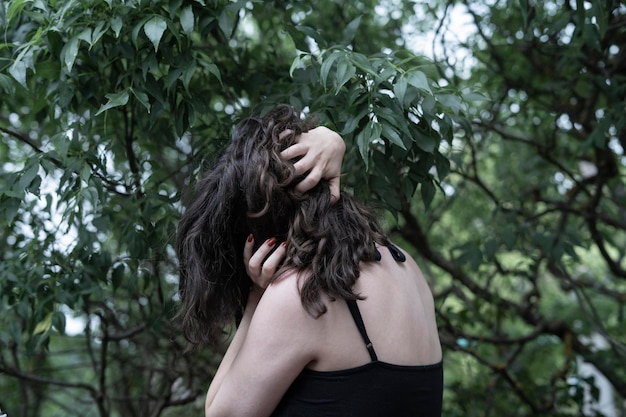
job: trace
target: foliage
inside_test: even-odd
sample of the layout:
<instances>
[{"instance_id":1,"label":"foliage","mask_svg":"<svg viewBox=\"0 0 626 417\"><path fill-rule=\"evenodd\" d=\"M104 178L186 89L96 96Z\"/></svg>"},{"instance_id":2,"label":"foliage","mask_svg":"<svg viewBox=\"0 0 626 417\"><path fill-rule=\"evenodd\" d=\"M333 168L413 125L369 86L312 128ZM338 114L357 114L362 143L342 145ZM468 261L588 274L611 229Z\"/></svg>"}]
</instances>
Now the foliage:
<instances>
[{"instance_id":1,"label":"foliage","mask_svg":"<svg viewBox=\"0 0 626 417\"><path fill-rule=\"evenodd\" d=\"M172 0L168 1L12 0L1 10L0 101L0 253L0 408L14 415L96 414L101 416L174 415L202 410L203 396L219 361L220 351L183 355L184 344L170 320L176 305L176 266L171 246L185 188L228 140L234 121L284 101L319 117L320 122L340 131L348 144L343 185L355 194L376 198L390 213L389 228L419 258L435 290L446 357L446 415L581 415L601 415L588 405L595 384L578 369L581 360L594 364L620 399L626 398L624 364L625 242L624 148L626 11L617 1L454 1L417 5L406 2ZM424 29L435 27L436 62L412 53L406 28ZM474 30L469 40L457 44L445 36L453 10L468 11ZM463 58L473 64L467 68L455 67ZM598 336L607 346L593 345Z\"/></svg>"},{"instance_id":2,"label":"foliage","mask_svg":"<svg viewBox=\"0 0 626 417\"><path fill-rule=\"evenodd\" d=\"M450 176L441 184L446 193L437 197L427 212L408 200L403 205L404 222L397 232L423 256L436 279L442 329L451 351L447 358L464 370L447 381L457 389L448 391L449 415L617 415L626 397L626 341L624 334L626 211L625 165L626 131L625 97L626 85L626 8L617 1L493 2L461 1L430 11L442 22L434 43L440 44L438 60L451 63L464 55L472 58L471 70L464 80L462 70L444 72L452 85L473 85L491 98L470 107L471 131L460 131L445 155L451 160ZM462 10L468 15L473 34L460 42L451 42L444 32L454 11ZM598 401L600 382L582 368L591 363L605 381L603 402Z\"/></svg>"},{"instance_id":3,"label":"foliage","mask_svg":"<svg viewBox=\"0 0 626 417\"><path fill-rule=\"evenodd\" d=\"M403 193L408 197L420 186L427 203L435 195L431 167L447 168L447 161L439 154L438 143L451 138L454 119L462 119L463 100L457 90L437 86L435 65L401 48L392 51L402 22L387 21L387 33L374 40L368 33L382 32L383 23L367 2L345 7L329 1L318 14L319 2L265 2L190 1L12 1L4 7L0 84L5 98L0 109L2 170L0 194L2 226L0 365L4 395L1 406L13 415L81 414L151 416L181 413L179 406L201 409L203 395L218 362L220 351L183 355L184 345L170 320L176 303L176 267L171 245L180 208L181 192L226 141L235 120L253 111L263 111L278 102L287 102L316 114L321 122L339 130L358 152L351 153L352 167L359 159L367 168L354 192L364 194L376 189L381 197L396 201L395 190L385 188L405 160ZM67 332L68 316L82 328Z\"/></svg>"}]
</instances>

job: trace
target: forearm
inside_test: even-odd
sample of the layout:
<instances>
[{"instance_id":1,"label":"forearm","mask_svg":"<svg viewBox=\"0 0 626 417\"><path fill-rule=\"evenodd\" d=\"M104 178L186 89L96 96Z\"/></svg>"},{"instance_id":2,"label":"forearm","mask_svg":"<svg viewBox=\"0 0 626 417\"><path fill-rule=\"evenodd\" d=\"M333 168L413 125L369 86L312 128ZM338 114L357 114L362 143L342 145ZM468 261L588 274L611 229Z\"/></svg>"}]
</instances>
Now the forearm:
<instances>
[{"instance_id":1,"label":"forearm","mask_svg":"<svg viewBox=\"0 0 626 417\"><path fill-rule=\"evenodd\" d=\"M229 346L210 385L207 395L205 405L205 410L208 410L219 389L224 378L228 372L242 345L246 337L250 323L257 305L262 295L262 290L255 286L249 295L243 317Z\"/></svg>"}]
</instances>

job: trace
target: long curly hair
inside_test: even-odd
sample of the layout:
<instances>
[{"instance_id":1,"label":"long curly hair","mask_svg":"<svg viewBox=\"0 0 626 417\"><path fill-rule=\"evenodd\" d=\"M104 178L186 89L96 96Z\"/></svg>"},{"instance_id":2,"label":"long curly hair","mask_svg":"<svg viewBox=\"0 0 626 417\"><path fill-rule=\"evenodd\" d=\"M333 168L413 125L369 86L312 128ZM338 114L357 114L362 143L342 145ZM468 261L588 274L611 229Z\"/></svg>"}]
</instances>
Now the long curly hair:
<instances>
[{"instance_id":1,"label":"long curly hair","mask_svg":"<svg viewBox=\"0 0 626 417\"><path fill-rule=\"evenodd\" d=\"M197 184L195 194L178 224L176 247L179 263L179 291L181 305L176 317L192 349L200 345L216 345L220 340L226 325L241 317L252 283L246 272L243 260L243 249L246 237L252 232L257 246L272 236L287 243L287 255L275 277L290 268L307 274L300 292L303 307L316 318L327 311L320 294L325 293L332 299L358 299L352 288L359 276L359 263L375 261L375 243L388 244L388 240L373 214L347 194L342 194L338 202L332 202L328 182L323 180L311 190L303 194L296 193L294 188L298 181L292 161L283 161L279 153L294 143L297 136L310 128L289 105L280 105L263 117L249 117L236 126L231 143L226 147L214 165Z\"/></svg>"}]
</instances>

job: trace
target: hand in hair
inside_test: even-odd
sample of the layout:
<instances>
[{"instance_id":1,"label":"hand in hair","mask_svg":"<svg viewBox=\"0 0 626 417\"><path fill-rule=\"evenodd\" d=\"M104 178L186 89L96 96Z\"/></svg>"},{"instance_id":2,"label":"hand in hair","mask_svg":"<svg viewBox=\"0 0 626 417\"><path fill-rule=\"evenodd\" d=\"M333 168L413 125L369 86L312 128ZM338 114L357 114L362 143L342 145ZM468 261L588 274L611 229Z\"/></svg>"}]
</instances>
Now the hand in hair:
<instances>
[{"instance_id":1,"label":"hand in hair","mask_svg":"<svg viewBox=\"0 0 626 417\"><path fill-rule=\"evenodd\" d=\"M271 238L266 241L253 253L254 242L254 238L251 234L246 241L243 254L243 258L247 274L254 284L253 289L263 291L270 283L272 278L280 265L286 254L286 247L285 243L281 244L276 247L276 238Z\"/></svg>"},{"instance_id":2,"label":"hand in hair","mask_svg":"<svg viewBox=\"0 0 626 417\"><path fill-rule=\"evenodd\" d=\"M314 187L322 178L328 180L333 201L338 200L340 193L340 178L342 161L345 151L345 143L339 134L325 127L320 126L300 135L297 139L297 143L281 152L281 159L290 160L302 156L294 165L297 176L309 172L304 179L296 185L296 192L304 193Z\"/></svg>"}]
</instances>

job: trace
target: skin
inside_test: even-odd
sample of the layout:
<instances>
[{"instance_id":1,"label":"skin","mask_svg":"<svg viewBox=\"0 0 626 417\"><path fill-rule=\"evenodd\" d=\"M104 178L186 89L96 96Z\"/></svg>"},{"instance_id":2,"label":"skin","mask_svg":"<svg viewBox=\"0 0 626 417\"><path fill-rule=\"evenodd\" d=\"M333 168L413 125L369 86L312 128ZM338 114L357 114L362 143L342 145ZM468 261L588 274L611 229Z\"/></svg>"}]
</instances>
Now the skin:
<instances>
[{"instance_id":1,"label":"skin","mask_svg":"<svg viewBox=\"0 0 626 417\"><path fill-rule=\"evenodd\" d=\"M244 247L244 262L253 286L240 324L211 384L206 397L205 410L206 417L263 417L271 414L292 382L305 367L319 371L328 371L352 368L371 361L345 302L328 300L323 294L322 299L328 311L317 319L309 315L301 304L299 291L302 284L308 277L306 272L288 271L273 280L274 275L286 253L286 246L273 238L267 240L253 253L254 237L249 235ZM436 363L441 360L441 349L436 326L432 294L417 264L408 255L405 263L395 262L386 248L379 248L382 258L380 262L364 264L354 290L366 298L358 303L369 335L380 361L401 365L420 365ZM324 127L318 127L300 136L297 144L285 150L281 155L285 160L303 156L295 165L298 174L309 172L305 179L296 187L299 192L306 192L322 178L329 179L334 199L339 198L340 171L345 145L338 134Z\"/></svg>"},{"instance_id":2,"label":"skin","mask_svg":"<svg viewBox=\"0 0 626 417\"><path fill-rule=\"evenodd\" d=\"M254 285L241 322L208 391L205 412L207 417L241 416L262 417L270 415L292 382L306 366L320 372L358 367L371 361L345 302L324 299L329 311L317 319L308 314L300 304L299 289L306 274L286 273L269 284L274 272L285 255L285 247L269 240L263 243L256 252L252 254L253 240L247 240L244 252L248 273ZM367 299L358 302L369 335L381 361L401 365L422 365L436 363L441 360L441 350L435 320L433 299L427 284L414 261L407 257L406 263L397 263L385 248L379 248L383 257L380 262L364 265L355 289Z\"/></svg>"},{"instance_id":3,"label":"skin","mask_svg":"<svg viewBox=\"0 0 626 417\"><path fill-rule=\"evenodd\" d=\"M280 156L287 161L301 156L302 158L294 164L298 176L308 171L308 175L295 187L297 192L304 193L312 188L323 178L329 181L332 198L338 200L340 193L340 178L342 161L345 151L345 144L340 135L328 128L321 126L300 135L296 143L283 151Z\"/></svg>"}]
</instances>

